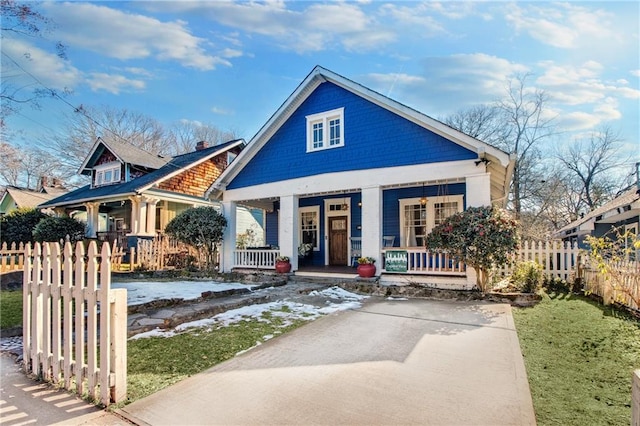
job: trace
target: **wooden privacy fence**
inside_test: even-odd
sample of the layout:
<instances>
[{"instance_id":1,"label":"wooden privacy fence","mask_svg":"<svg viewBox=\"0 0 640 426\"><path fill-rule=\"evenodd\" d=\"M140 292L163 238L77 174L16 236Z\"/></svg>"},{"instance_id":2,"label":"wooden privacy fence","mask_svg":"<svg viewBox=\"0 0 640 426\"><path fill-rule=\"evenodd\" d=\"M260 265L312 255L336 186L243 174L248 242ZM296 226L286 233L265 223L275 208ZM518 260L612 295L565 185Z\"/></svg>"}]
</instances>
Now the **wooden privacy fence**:
<instances>
[{"instance_id":1,"label":"wooden privacy fence","mask_svg":"<svg viewBox=\"0 0 640 426\"><path fill-rule=\"evenodd\" d=\"M137 247L130 250L131 265L132 269L138 267L147 270L162 270L172 268L184 268L192 259L202 265L204 261L203 254L193 247L178 241L165 235L158 235L152 239L146 240L138 240Z\"/></svg>"},{"instance_id":2,"label":"wooden privacy fence","mask_svg":"<svg viewBox=\"0 0 640 426\"><path fill-rule=\"evenodd\" d=\"M30 244L25 247L25 265L23 283L23 359L25 371L37 375L47 381L59 384L81 396L85 395L105 405L122 401L126 397L127 333L127 312L126 289L111 289L110 249L108 244L104 244L99 254L95 241L90 243L86 256L83 243L77 243L74 251L70 242L65 243L62 254L58 243L36 243L32 251Z\"/></svg>"},{"instance_id":3,"label":"wooden privacy fence","mask_svg":"<svg viewBox=\"0 0 640 426\"><path fill-rule=\"evenodd\" d=\"M608 273L604 274L586 260L584 265L581 269L581 277L583 281L584 291L589 294L594 294L601 297L604 304L608 304L616 302L635 310L640 310L640 262L620 262L610 263L607 265Z\"/></svg>"},{"instance_id":4,"label":"wooden privacy fence","mask_svg":"<svg viewBox=\"0 0 640 426\"><path fill-rule=\"evenodd\" d=\"M511 257L512 263L497 269L498 276L506 276L512 273L515 267L518 262L534 261L542 266L544 274L549 277L567 280L574 278L578 268L580 255L580 250L577 243L573 243L560 241L523 241L519 250L513 253Z\"/></svg>"},{"instance_id":5,"label":"wooden privacy fence","mask_svg":"<svg viewBox=\"0 0 640 426\"><path fill-rule=\"evenodd\" d=\"M20 243L18 246L14 241L9 247L5 241L0 248L0 273L14 271L23 269L24 261L24 244Z\"/></svg>"}]
</instances>

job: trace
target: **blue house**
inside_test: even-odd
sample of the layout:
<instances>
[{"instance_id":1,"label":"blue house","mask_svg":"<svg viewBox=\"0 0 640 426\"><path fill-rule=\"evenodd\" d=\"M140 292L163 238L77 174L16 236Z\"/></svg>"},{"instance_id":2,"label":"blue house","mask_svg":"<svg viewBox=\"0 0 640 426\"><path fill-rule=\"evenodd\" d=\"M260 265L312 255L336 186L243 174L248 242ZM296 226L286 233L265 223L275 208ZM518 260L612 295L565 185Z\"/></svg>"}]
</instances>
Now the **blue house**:
<instances>
[{"instance_id":1,"label":"blue house","mask_svg":"<svg viewBox=\"0 0 640 426\"><path fill-rule=\"evenodd\" d=\"M355 276L354 261L359 256L376 258L377 274L386 280L422 280L435 285L468 288L476 282L473 271L445 256L428 253L424 247L426 235L447 216L471 206L505 204L515 161L507 153L453 129L434 119L318 65L301 83L208 190L208 197L222 202L230 229L235 229L237 206L265 209L265 247L261 250L237 250L233 231L225 235L222 269L226 271L241 267L273 268L275 255L290 256L293 273L341 272Z\"/></svg>"}]
</instances>

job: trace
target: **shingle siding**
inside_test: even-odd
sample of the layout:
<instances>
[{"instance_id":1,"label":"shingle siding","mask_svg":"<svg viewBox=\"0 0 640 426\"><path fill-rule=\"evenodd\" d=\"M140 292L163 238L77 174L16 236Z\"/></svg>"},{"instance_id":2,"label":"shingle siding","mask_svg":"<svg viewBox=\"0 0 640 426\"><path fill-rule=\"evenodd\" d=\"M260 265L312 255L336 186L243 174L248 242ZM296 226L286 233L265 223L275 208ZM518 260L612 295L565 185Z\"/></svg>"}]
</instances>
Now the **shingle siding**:
<instances>
[{"instance_id":1,"label":"shingle siding","mask_svg":"<svg viewBox=\"0 0 640 426\"><path fill-rule=\"evenodd\" d=\"M332 83L324 82L312 93L233 180L227 189L235 189L253 185L327 173L470 159L476 158L477 154L413 123ZM306 154L306 116L327 111L344 107L344 132L345 146Z\"/></svg>"},{"instance_id":2,"label":"shingle siding","mask_svg":"<svg viewBox=\"0 0 640 426\"><path fill-rule=\"evenodd\" d=\"M222 172L226 166L226 156L222 155L206 161L183 172L165 181L161 182L158 186L160 189L199 197L202 197L213 181L215 181Z\"/></svg>"}]
</instances>

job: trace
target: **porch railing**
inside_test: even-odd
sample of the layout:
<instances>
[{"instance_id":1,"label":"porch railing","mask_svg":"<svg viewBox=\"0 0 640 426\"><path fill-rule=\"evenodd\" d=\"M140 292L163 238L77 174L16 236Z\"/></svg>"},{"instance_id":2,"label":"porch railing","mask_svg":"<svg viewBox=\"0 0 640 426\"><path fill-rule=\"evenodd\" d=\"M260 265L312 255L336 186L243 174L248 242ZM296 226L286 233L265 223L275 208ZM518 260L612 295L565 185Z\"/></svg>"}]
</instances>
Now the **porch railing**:
<instances>
[{"instance_id":1,"label":"porch railing","mask_svg":"<svg viewBox=\"0 0 640 426\"><path fill-rule=\"evenodd\" d=\"M279 250L267 249L236 249L234 252L234 268L244 268L267 269L275 269L275 260L280 254Z\"/></svg>"},{"instance_id":2,"label":"porch railing","mask_svg":"<svg viewBox=\"0 0 640 426\"><path fill-rule=\"evenodd\" d=\"M427 251L423 248L414 248L400 249L396 248L392 250L383 250L383 260L387 251L406 251L407 255L407 266L406 270L398 271L389 271L382 269L383 273L395 273L423 275L447 275L466 276L466 265L462 262L456 260L444 253L434 253Z\"/></svg>"}]
</instances>

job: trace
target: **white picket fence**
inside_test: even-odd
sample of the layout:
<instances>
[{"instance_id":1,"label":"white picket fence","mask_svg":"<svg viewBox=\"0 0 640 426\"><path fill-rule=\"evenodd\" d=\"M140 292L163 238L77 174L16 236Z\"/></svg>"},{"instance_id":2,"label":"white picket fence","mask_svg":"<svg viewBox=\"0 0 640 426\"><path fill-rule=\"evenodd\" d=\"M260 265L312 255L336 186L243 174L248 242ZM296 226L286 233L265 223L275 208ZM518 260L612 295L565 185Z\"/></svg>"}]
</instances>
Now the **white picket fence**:
<instances>
[{"instance_id":1,"label":"white picket fence","mask_svg":"<svg viewBox=\"0 0 640 426\"><path fill-rule=\"evenodd\" d=\"M580 261L580 250L577 243L564 242L560 241L523 241L519 250L512 254L510 263L498 269L497 272L499 276L506 276L512 273L515 267L518 262L534 261L541 265L546 276L554 278L559 278L567 281L572 280L577 272Z\"/></svg>"},{"instance_id":2,"label":"white picket fence","mask_svg":"<svg viewBox=\"0 0 640 426\"><path fill-rule=\"evenodd\" d=\"M90 242L86 256L83 243L77 243L74 251L70 242L66 242L62 254L58 243L36 243L32 251L30 243L25 248L25 263L23 283L23 360L25 372L40 376L44 380L57 384L107 406L126 399L127 337L127 312L126 289L111 289L110 247L108 243L103 244L100 254L95 242Z\"/></svg>"}]
</instances>

